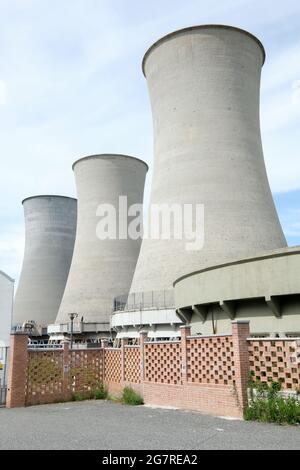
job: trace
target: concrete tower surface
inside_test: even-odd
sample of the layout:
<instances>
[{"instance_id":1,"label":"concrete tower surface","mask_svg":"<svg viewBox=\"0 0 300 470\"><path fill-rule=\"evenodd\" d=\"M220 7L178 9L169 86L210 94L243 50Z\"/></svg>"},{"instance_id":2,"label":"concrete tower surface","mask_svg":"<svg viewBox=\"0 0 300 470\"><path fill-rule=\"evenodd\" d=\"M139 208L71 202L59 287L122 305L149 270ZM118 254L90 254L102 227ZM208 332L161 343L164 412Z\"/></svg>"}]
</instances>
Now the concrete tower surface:
<instances>
[{"instance_id":1,"label":"concrete tower surface","mask_svg":"<svg viewBox=\"0 0 300 470\"><path fill-rule=\"evenodd\" d=\"M186 251L187 239L155 240L149 238L143 241L131 289L131 293L170 289L175 279L186 273L240 258L256 255L263 251L285 247L286 243L274 204L269 185L264 162L260 129L259 113L261 69L265 59L263 44L248 32L229 26L208 25L192 27L172 33L156 42L147 52L143 61L143 70L148 82L153 116L155 161L150 206L154 204L180 204L204 205L204 248L197 251Z\"/></svg>"},{"instance_id":2,"label":"concrete tower surface","mask_svg":"<svg viewBox=\"0 0 300 470\"><path fill-rule=\"evenodd\" d=\"M25 322L33 320L37 326L44 327L55 321L66 283L72 258L76 232L77 203L76 199L60 196L44 195L26 198L23 202L25 221L25 249L22 269L13 309L13 325L21 325Z\"/></svg>"},{"instance_id":3,"label":"concrete tower surface","mask_svg":"<svg viewBox=\"0 0 300 470\"><path fill-rule=\"evenodd\" d=\"M119 237L118 231L120 218L127 230L127 222L131 220L127 215L119 210L120 196L126 196L128 208L134 204L142 204L145 179L148 168L143 161L129 156L104 154L91 156L83 158L74 163L73 167L76 181L78 201L78 213L77 232L72 263L65 291L56 321L57 325L69 323L69 313L77 313L84 323L95 323L99 325L97 331L109 331L109 315L112 309L114 298L118 295L128 293L131 283L140 249L141 239L134 240L127 237ZM98 225L101 220L99 208L109 204L115 211L117 232L115 238L100 239L97 229Z\"/></svg>"}]
</instances>

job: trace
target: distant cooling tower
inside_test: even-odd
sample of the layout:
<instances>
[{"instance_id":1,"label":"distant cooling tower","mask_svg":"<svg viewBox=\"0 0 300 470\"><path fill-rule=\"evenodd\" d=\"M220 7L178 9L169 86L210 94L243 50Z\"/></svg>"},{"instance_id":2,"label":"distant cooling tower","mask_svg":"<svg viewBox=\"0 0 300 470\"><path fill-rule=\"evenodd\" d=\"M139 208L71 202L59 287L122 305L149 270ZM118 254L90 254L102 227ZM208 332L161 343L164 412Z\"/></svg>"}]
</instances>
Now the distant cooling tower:
<instances>
[{"instance_id":1,"label":"distant cooling tower","mask_svg":"<svg viewBox=\"0 0 300 470\"><path fill-rule=\"evenodd\" d=\"M153 115L155 159L151 199L151 204L194 204L203 204L205 213L204 226L205 239L203 249L199 251L186 251L187 240L159 240L147 239L143 241L131 289L131 293L152 291L171 288L174 280L184 274L231 260L258 254L263 251L284 247L286 243L275 208L268 181L264 162L260 131L259 104L261 68L265 58L264 48L257 38L246 32L232 27L212 25L193 27L172 33L161 39L150 48L144 57L143 70L148 82Z\"/></svg>"},{"instance_id":2,"label":"distant cooling tower","mask_svg":"<svg viewBox=\"0 0 300 470\"><path fill-rule=\"evenodd\" d=\"M28 198L23 201L25 220L25 250L22 270L14 304L13 315L13 325L21 325L25 322L32 320L39 326L44 327L55 321L66 283L72 258L76 229L77 201L71 198L59 196L38 196Z\"/></svg>"},{"instance_id":3,"label":"distant cooling tower","mask_svg":"<svg viewBox=\"0 0 300 470\"><path fill-rule=\"evenodd\" d=\"M78 214L77 233L72 263L66 288L56 321L57 325L70 322L69 313L77 313L84 323L93 323L102 324L102 331L109 331L109 315L113 306L114 297L121 294L128 293L131 283L140 249L141 240L119 239L117 234L117 239L98 239L97 227L101 219L99 215L99 205L108 204L116 210L117 230L121 217L123 223L127 224L127 215L119 213L119 196L127 196L128 207L134 204L142 204L145 179L148 167L144 162L136 158L120 155L105 155L90 156L79 160L73 165L76 180L78 200Z\"/></svg>"}]
</instances>

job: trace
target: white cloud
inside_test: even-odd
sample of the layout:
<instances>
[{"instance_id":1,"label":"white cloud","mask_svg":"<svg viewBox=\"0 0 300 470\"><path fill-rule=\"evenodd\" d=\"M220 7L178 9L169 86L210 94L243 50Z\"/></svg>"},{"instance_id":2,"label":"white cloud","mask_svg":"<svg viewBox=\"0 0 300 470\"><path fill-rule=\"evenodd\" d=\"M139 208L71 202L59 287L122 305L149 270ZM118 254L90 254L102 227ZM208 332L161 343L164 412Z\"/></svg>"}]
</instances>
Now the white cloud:
<instances>
[{"instance_id":1,"label":"white cloud","mask_svg":"<svg viewBox=\"0 0 300 470\"><path fill-rule=\"evenodd\" d=\"M282 222L286 236L289 237L298 237L300 240L300 208L298 209L286 209L282 218Z\"/></svg>"},{"instance_id":2,"label":"white cloud","mask_svg":"<svg viewBox=\"0 0 300 470\"><path fill-rule=\"evenodd\" d=\"M23 257L24 247L24 237L23 230L24 230L22 226L10 226L8 231L5 233L0 233L0 242L1 264L1 270L5 272L12 277L17 281L20 271Z\"/></svg>"},{"instance_id":3,"label":"white cloud","mask_svg":"<svg viewBox=\"0 0 300 470\"><path fill-rule=\"evenodd\" d=\"M6 104L7 102L7 83L5 81L1 80L0 81L0 106L2 106Z\"/></svg>"},{"instance_id":4,"label":"white cloud","mask_svg":"<svg viewBox=\"0 0 300 470\"><path fill-rule=\"evenodd\" d=\"M267 60L263 70L262 93L266 94L272 91L280 89L282 87L290 86L295 80L300 79L300 63L299 59L300 47L300 42L298 41L289 45L288 45L281 51L272 50L272 54L266 58Z\"/></svg>"},{"instance_id":5,"label":"white cloud","mask_svg":"<svg viewBox=\"0 0 300 470\"><path fill-rule=\"evenodd\" d=\"M300 107L300 78L299 80L295 80L292 84L292 104L295 106Z\"/></svg>"},{"instance_id":6,"label":"white cloud","mask_svg":"<svg viewBox=\"0 0 300 470\"><path fill-rule=\"evenodd\" d=\"M295 103L293 94L296 90L292 90L292 84L290 83L288 87L282 91L273 94L271 98L265 99L262 108L262 129L263 133L274 132L274 133L292 126L298 122L300 117L300 106Z\"/></svg>"},{"instance_id":7,"label":"white cloud","mask_svg":"<svg viewBox=\"0 0 300 470\"><path fill-rule=\"evenodd\" d=\"M298 143L300 136L299 122L300 118L300 63L299 59L300 53L300 43L296 42L284 48L279 54L273 52L268 63L267 61L262 78L262 94L261 117L262 136L267 167L273 191L277 193L295 190L300 188L300 152Z\"/></svg>"}]
</instances>

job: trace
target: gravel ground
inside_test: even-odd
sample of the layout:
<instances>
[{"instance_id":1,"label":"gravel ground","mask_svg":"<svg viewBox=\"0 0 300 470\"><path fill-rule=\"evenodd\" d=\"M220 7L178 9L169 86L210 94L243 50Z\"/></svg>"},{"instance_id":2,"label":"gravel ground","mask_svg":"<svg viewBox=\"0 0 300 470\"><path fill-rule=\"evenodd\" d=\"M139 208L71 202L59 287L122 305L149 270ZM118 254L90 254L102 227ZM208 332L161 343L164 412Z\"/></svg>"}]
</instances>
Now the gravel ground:
<instances>
[{"instance_id":1,"label":"gravel ground","mask_svg":"<svg viewBox=\"0 0 300 470\"><path fill-rule=\"evenodd\" d=\"M300 427L282 427L273 425L222 419L204 415L194 412L188 412L171 409L152 408L144 406L138 407L131 407L104 401L86 401L13 409L0 408L0 449L59 449L128 450L142 449L151 450L159 449L168 450L242 449L300 449Z\"/></svg>"}]
</instances>

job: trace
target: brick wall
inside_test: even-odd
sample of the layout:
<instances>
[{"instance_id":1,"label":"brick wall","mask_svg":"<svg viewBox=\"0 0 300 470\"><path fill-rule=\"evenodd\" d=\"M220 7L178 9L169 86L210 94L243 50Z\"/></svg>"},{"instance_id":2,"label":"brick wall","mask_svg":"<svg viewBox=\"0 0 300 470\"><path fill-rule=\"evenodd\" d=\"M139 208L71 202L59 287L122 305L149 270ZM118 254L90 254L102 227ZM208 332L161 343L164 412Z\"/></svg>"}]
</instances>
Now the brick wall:
<instances>
[{"instance_id":1,"label":"brick wall","mask_svg":"<svg viewBox=\"0 0 300 470\"><path fill-rule=\"evenodd\" d=\"M189 366L187 376L187 380L189 383L200 384L229 385L233 386L235 383L235 368L233 344L232 336L203 338L200 342L198 338L187 339L187 362Z\"/></svg>"},{"instance_id":2,"label":"brick wall","mask_svg":"<svg viewBox=\"0 0 300 470\"><path fill-rule=\"evenodd\" d=\"M61 400L63 401L65 397L63 366L63 351L57 350L51 350L47 351L28 351L28 362L26 382L26 405L31 405Z\"/></svg>"},{"instance_id":3,"label":"brick wall","mask_svg":"<svg viewBox=\"0 0 300 470\"><path fill-rule=\"evenodd\" d=\"M7 407L13 407L71 400L74 393L90 394L100 383L105 383L111 393L120 394L124 386L129 385L143 395L145 403L154 405L169 406L200 411L217 415L241 417L247 402L247 384L250 370L255 378L263 382L282 381L283 389L297 391L300 387L300 341L289 339L272 340L266 339L249 339L249 322L232 322L232 335L203 337L191 337L189 327L181 327L181 340L174 342L147 342L147 333L141 332L139 346L129 346L124 339L120 348L108 348L104 341L100 349L70 350L67 342L60 350L27 350L28 337L24 334L14 334L11 338L11 352L8 379Z\"/></svg>"},{"instance_id":4,"label":"brick wall","mask_svg":"<svg viewBox=\"0 0 300 470\"><path fill-rule=\"evenodd\" d=\"M103 373L104 369L103 356L103 349L69 350L69 345L66 343L62 349L42 351L38 350L29 350L27 353L27 372L25 394L25 405L33 405L57 402L71 400L74 393L79 393L87 395L103 382Z\"/></svg>"},{"instance_id":5,"label":"brick wall","mask_svg":"<svg viewBox=\"0 0 300 470\"><path fill-rule=\"evenodd\" d=\"M181 368L181 358L182 354L180 342L161 342L159 343L145 343L145 350L144 354L145 358L145 382L165 384L175 384L182 385Z\"/></svg>"},{"instance_id":6,"label":"brick wall","mask_svg":"<svg viewBox=\"0 0 300 470\"><path fill-rule=\"evenodd\" d=\"M140 348L135 346L124 346L124 372L123 381L125 382L138 384L141 382L140 369Z\"/></svg>"},{"instance_id":7,"label":"brick wall","mask_svg":"<svg viewBox=\"0 0 300 470\"><path fill-rule=\"evenodd\" d=\"M121 358L122 353L121 349L106 348L108 349L104 349L104 372L103 381L109 383L121 383L121 364L122 356Z\"/></svg>"},{"instance_id":8,"label":"brick wall","mask_svg":"<svg viewBox=\"0 0 300 470\"><path fill-rule=\"evenodd\" d=\"M266 338L262 340L250 340L249 342L250 370L254 379L260 380L262 382L281 381L283 390L292 391L300 390L300 340L287 339L271 340Z\"/></svg>"}]
</instances>

